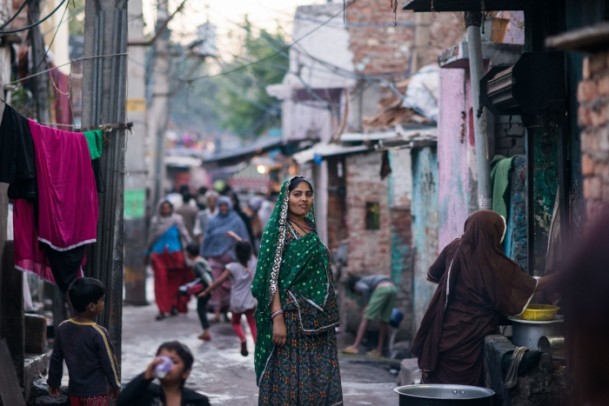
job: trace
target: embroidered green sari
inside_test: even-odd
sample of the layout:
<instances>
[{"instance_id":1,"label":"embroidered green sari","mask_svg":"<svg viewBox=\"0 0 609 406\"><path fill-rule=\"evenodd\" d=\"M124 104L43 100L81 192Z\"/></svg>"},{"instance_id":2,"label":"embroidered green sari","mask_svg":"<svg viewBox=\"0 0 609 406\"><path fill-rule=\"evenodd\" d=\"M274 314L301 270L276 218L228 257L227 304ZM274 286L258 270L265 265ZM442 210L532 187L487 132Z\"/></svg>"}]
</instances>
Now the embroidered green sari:
<instances>
[{"instance_id":1,"label":"embroidered green sari","mask_svg":"<svg viewBox=\"0 0 609 406\"><path fill-rule=\"evenodd\" d=\"M326 341L332 348L325 349L331 359L331 366L319 365L338 375L334 332L334 328L338 323L338 311L330 272L329 253L315 231L301 237L292 231L287 221L288 195L288 187L292 178L283 183L277 204L263 234L257 268L251 291L258 301L256 319L258 332L255 353L255 364L257 380L259 387L275 349L272 340L271 302L274 294L278 290L284 312L292 314L285 316L289 342L291 331L295 331L301 341L311 337L330 333L331 337ZM314 214L312 209L306 216L306 222L314 226ZM333 398L342 397L340 386L340 376L335 389L340 393ZM319 362L327 363L327 358L321 357ZM314 363L319 361L308 359Z\"/></svg>"}]
</instances>

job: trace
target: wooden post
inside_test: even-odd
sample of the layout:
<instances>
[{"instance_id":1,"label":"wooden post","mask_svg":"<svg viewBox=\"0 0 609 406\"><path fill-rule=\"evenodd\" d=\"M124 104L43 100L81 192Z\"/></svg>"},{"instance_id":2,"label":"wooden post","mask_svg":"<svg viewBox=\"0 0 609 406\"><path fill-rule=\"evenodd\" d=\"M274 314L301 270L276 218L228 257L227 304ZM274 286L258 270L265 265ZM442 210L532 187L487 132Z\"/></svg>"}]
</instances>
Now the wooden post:
<instances>
[{"instance_id":1,"label":"wooden post","mask_svg":"<svg viewBox=\"0 0 609 406\"><path fill-rule=\"evenodd\" d=\"M125 129L119 125L125 123L126 113L127 28L128 24L127 1L91 0L85 2L85 58L83 76L88 79L83 82L83 128L94 128L104 124L116 125L109 131L104 134L104 148L101 160L101 171L106 184L106 192L99 195L99 213L97 243L92 246L87 274L102 281L106 287L106 308L99 321L102 325L107 326L119 361L121 357L121 332L123 281L123 218L124 196L125 154Z\"/></svg>"},{"instance_id":2,"label":"wooden post","mask_svg":"<svg viewBox=\"0 0 609 406\"><path fill-rule=\"evenodd\" d=\"M24 333L23 274L14 268L14 245L13 241L7 241L4 245L2 259L2 263L0 301L0 308L2 311L2 317L0 317L0 338L6 339L6 343L10 352L19 383L23 385L24 379Z\"/></svg>"}]
</instances>

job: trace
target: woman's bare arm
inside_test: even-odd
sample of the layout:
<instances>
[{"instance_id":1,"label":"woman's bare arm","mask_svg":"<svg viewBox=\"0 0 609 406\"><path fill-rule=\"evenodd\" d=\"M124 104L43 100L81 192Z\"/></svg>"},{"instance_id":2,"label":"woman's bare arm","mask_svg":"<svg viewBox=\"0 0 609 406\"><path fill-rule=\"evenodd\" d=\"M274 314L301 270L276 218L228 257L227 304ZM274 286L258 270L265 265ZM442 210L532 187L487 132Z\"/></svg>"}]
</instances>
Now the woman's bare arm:
<instances>
[{"instance_id":1,"label":"woman's bare arm","mask_svg":"<svg viewBox=\"0 0 609 406\"><path fill-rule=\"evenodd\" d=\"M276 315L272 318L273 328L273 337L272 339L274 344L281 346L285 344L287 335L287 329L286 329L284 316L282 313ZM282 310L279 293L280 292L276 291L273 297L271 308L271 314L278 311Z\"/></svg>"}]
</instances>

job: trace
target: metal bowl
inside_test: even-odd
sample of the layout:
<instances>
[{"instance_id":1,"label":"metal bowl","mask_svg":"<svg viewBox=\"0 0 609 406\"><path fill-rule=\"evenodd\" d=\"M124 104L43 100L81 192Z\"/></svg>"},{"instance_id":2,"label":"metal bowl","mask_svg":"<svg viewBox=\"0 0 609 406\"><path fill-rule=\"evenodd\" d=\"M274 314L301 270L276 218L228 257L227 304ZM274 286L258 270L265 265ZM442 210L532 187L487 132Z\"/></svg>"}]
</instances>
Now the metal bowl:
<instances>
[{"instance_id":1,"label":"metal bowl","mask_svg":"<svg viewBox=\"0 0 609 406\"><path fill-rule=\"evenodd\" d=\"M439 406L454 405L458 406L469 405L476 406L480 405L487 406L492 405L495 392L490 389L476 386L445 384L419 384L417 385L408 385L395 388L394 391L399 394L400 401L399 406Z\"/></svg>"}]
</instances>

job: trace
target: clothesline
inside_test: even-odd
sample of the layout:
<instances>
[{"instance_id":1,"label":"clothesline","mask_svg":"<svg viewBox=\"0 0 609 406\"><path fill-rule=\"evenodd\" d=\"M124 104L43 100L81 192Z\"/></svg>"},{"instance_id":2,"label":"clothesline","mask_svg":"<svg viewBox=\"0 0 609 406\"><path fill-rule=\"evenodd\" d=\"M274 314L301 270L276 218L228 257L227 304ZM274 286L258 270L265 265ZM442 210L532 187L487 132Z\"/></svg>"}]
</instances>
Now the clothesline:
<instances>
[{"instance_id":1,"label":"clothesline","mask_svg":"<svg viewBox=\"0 0 609 406\"><path fill-rule=\"evenodd\" d=\"M133 122L118 123L110 124L101 124L97 126L90 127L84 128L75 128L75 126L71 124L53 123L46 123L40 122L39 124L50 127L67 127L71 128L76 132L82 132L100 129L105 132L109 132L114 129L123 130L127 130L131 131L133 126Z\"/></svg>"},{"instance_id":2,"label":"clothesline","mask_svg":"<svg viewBox=\"0 0 609 406\"><path fill-rule=\"evenodd\" d=\"M45 73L47 73L58 68L72 64L74 62L78 62L91 59L110 57L123 56L128 56L128 53L119 53L115 54L111 54L99 55L92 56L73 59L66 63L41 71L35 73L5 84L4 87L6 89L11 86L18 83Z\"/></svg>"},{"instance_id":3,"label":"clothesline","mask_svg":"<svg viewBox=\"0 0 609 406\"><path fill-rule=\"evenodd\" d=\"M127 130L131 131L133 126L133 122L115 123L106 123L95 126L84 128L77 128L72 124L57 123L45 122L38 122L38 124L50 127L67 127L72 129L76 132L82 132L100 129L104 132L110 132L114 129L123 130ZM11 105L1 98L0 97L0 101L9 106Z\"/></svg>"}]
</instances>

